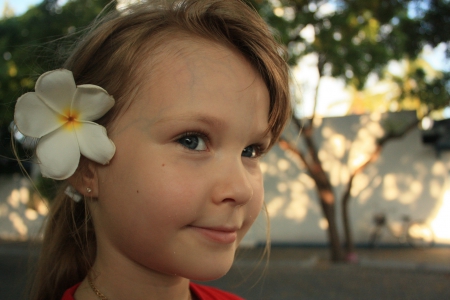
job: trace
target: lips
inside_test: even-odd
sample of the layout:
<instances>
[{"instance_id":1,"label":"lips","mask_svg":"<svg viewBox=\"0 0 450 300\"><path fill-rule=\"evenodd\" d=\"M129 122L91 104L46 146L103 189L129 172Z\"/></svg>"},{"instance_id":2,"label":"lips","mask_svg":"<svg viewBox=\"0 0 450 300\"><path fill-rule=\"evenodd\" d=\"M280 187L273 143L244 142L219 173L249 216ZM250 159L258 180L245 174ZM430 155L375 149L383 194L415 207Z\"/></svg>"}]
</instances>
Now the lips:
<instances>
[{"instance_id":1,"label":"lips","mask_svg":"<svg viewBox=\"0 0 450 300\"><path fill-rule=\"evenodd\" d=\"M189 227L198 233L205 238L213 242L223 244L230 244L236 241L237 237L237 229L231 228L215 228L201 227L191 226Z\"/></svg>"}]
</instances>

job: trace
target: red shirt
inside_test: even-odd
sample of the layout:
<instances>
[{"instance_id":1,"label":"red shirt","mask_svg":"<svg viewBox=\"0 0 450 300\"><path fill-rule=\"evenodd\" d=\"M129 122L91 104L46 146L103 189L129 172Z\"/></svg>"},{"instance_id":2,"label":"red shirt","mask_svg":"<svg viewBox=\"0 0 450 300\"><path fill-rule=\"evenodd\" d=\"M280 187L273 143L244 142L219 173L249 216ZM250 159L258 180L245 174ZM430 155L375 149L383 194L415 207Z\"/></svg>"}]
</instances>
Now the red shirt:
<instances>
[{"instance_id":1,"label":"red shirt","mask_svg":"<svg viewBox=\"0 0 450 300\"><path fill-rule=\"evenodd\" d=\"M190 290L198 299L203 300L244 300L244 299L233 294L212 287L200 285L190 282ZM79 283L67 290L64 294L61 300L74 300L73 296L78 287L81 284Z\"/></svg>"}]
</instances>

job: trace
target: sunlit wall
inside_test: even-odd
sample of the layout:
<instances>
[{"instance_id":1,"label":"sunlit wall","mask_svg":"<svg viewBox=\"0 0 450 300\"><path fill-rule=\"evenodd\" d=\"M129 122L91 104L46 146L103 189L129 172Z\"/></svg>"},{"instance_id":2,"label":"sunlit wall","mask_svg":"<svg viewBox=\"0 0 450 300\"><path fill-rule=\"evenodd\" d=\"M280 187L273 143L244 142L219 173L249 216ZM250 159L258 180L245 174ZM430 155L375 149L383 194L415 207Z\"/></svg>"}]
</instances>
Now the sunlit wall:
<instances>
[{"instance_id":1,"label":"sunlit wall","mask_svg":"<svg viewBox=\"0 0 450 300\"><path fill-rule=\"evenodd\" d=\"M7 240L25 240L39 238L42 224L48 212L48 208L38 195L34 193L30 193L30 181L17 174L13 176L0 176L0 239Z\"/></svg>"},{"instance_id":2,"label":"sunlit wall","mask_svg":"<svg viewBox=\"0 0 450 300\"><path fill-rule=\"evenodd\" d=\"M403 216L409 216L412 220L424 222L432 226L438 243L450 244L450 154L445 153L438 159L433 148L422 144L420 129L414 129L400 139L389 141L383 149L380 157L355 178L351 192L352 198L350 205L351 223L356 243L363 244L368 242L370 233L374 226L373 219L376 213L385 213L392 232L383 232L381 243L398 243L395 234L400 234ZM307 173L300 160L294 155L276 148L264 158L263 165L266 192L265 201L270 217L272 242L286 244L325 244L327 223L323 217L317 198L314 182ZM415 115L412 111L386 115L374 114L318 119L315 139L320 147L319 156L335 190L339 229L342 234L341 198L351 173L375 150L375 140L383 135L385 128L400 128L415 120ZM244 242L248 244L261 243L265 241L265 221L262 215ZM295 139L295 132L287 130L285 134ZM302 147L300 138L297 144Z\"/></svg>"}]
</instances>

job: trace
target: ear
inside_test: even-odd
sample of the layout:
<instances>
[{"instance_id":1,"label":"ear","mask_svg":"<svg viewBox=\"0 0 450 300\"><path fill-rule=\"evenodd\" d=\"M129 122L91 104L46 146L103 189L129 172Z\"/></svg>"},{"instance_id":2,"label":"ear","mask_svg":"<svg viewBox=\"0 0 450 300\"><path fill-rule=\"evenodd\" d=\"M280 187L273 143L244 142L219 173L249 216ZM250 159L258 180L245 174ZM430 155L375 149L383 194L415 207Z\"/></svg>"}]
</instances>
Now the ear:
<instances>
[{"instance_id":1,"label":"ear","mask_svg":"<svg viewBox=\"0 0 450 300\"><path fill-rule=\"evenodd\" d=\"M78 192L86 197L97 198L98 196L98 178L97 167L95 163L88 160L83 165L80 161L80 166L74 174L67 180Z\"/></svg>"}]
</instances>

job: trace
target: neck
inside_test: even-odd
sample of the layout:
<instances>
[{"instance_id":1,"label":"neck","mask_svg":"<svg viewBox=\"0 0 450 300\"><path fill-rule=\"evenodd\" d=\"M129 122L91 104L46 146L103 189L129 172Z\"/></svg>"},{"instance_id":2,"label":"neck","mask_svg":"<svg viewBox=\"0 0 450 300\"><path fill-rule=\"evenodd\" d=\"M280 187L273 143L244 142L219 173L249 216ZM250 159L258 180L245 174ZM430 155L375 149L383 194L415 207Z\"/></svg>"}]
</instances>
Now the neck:
<instances>
[{"instance_id":1,"label":"neck","mask_svg":"<svg viewBox=\"0 0 450 300\"><path fill-rule=\"evenodd\" d=\"M189 288L189 280L181 277L156 273L152 271L149 271L141 266L136 266L135 270L131 270L118 265L113 265L113 267L108 267L96 262L93 267L90 273L94 287L109 300L120 300L124 299L143 300L175 300L173 299L186 300L191 299ZM75 294L75 299L98 300L102 298L97 295L89 284L88 278L85 278Z\"/></svg>"}]
</instances>

